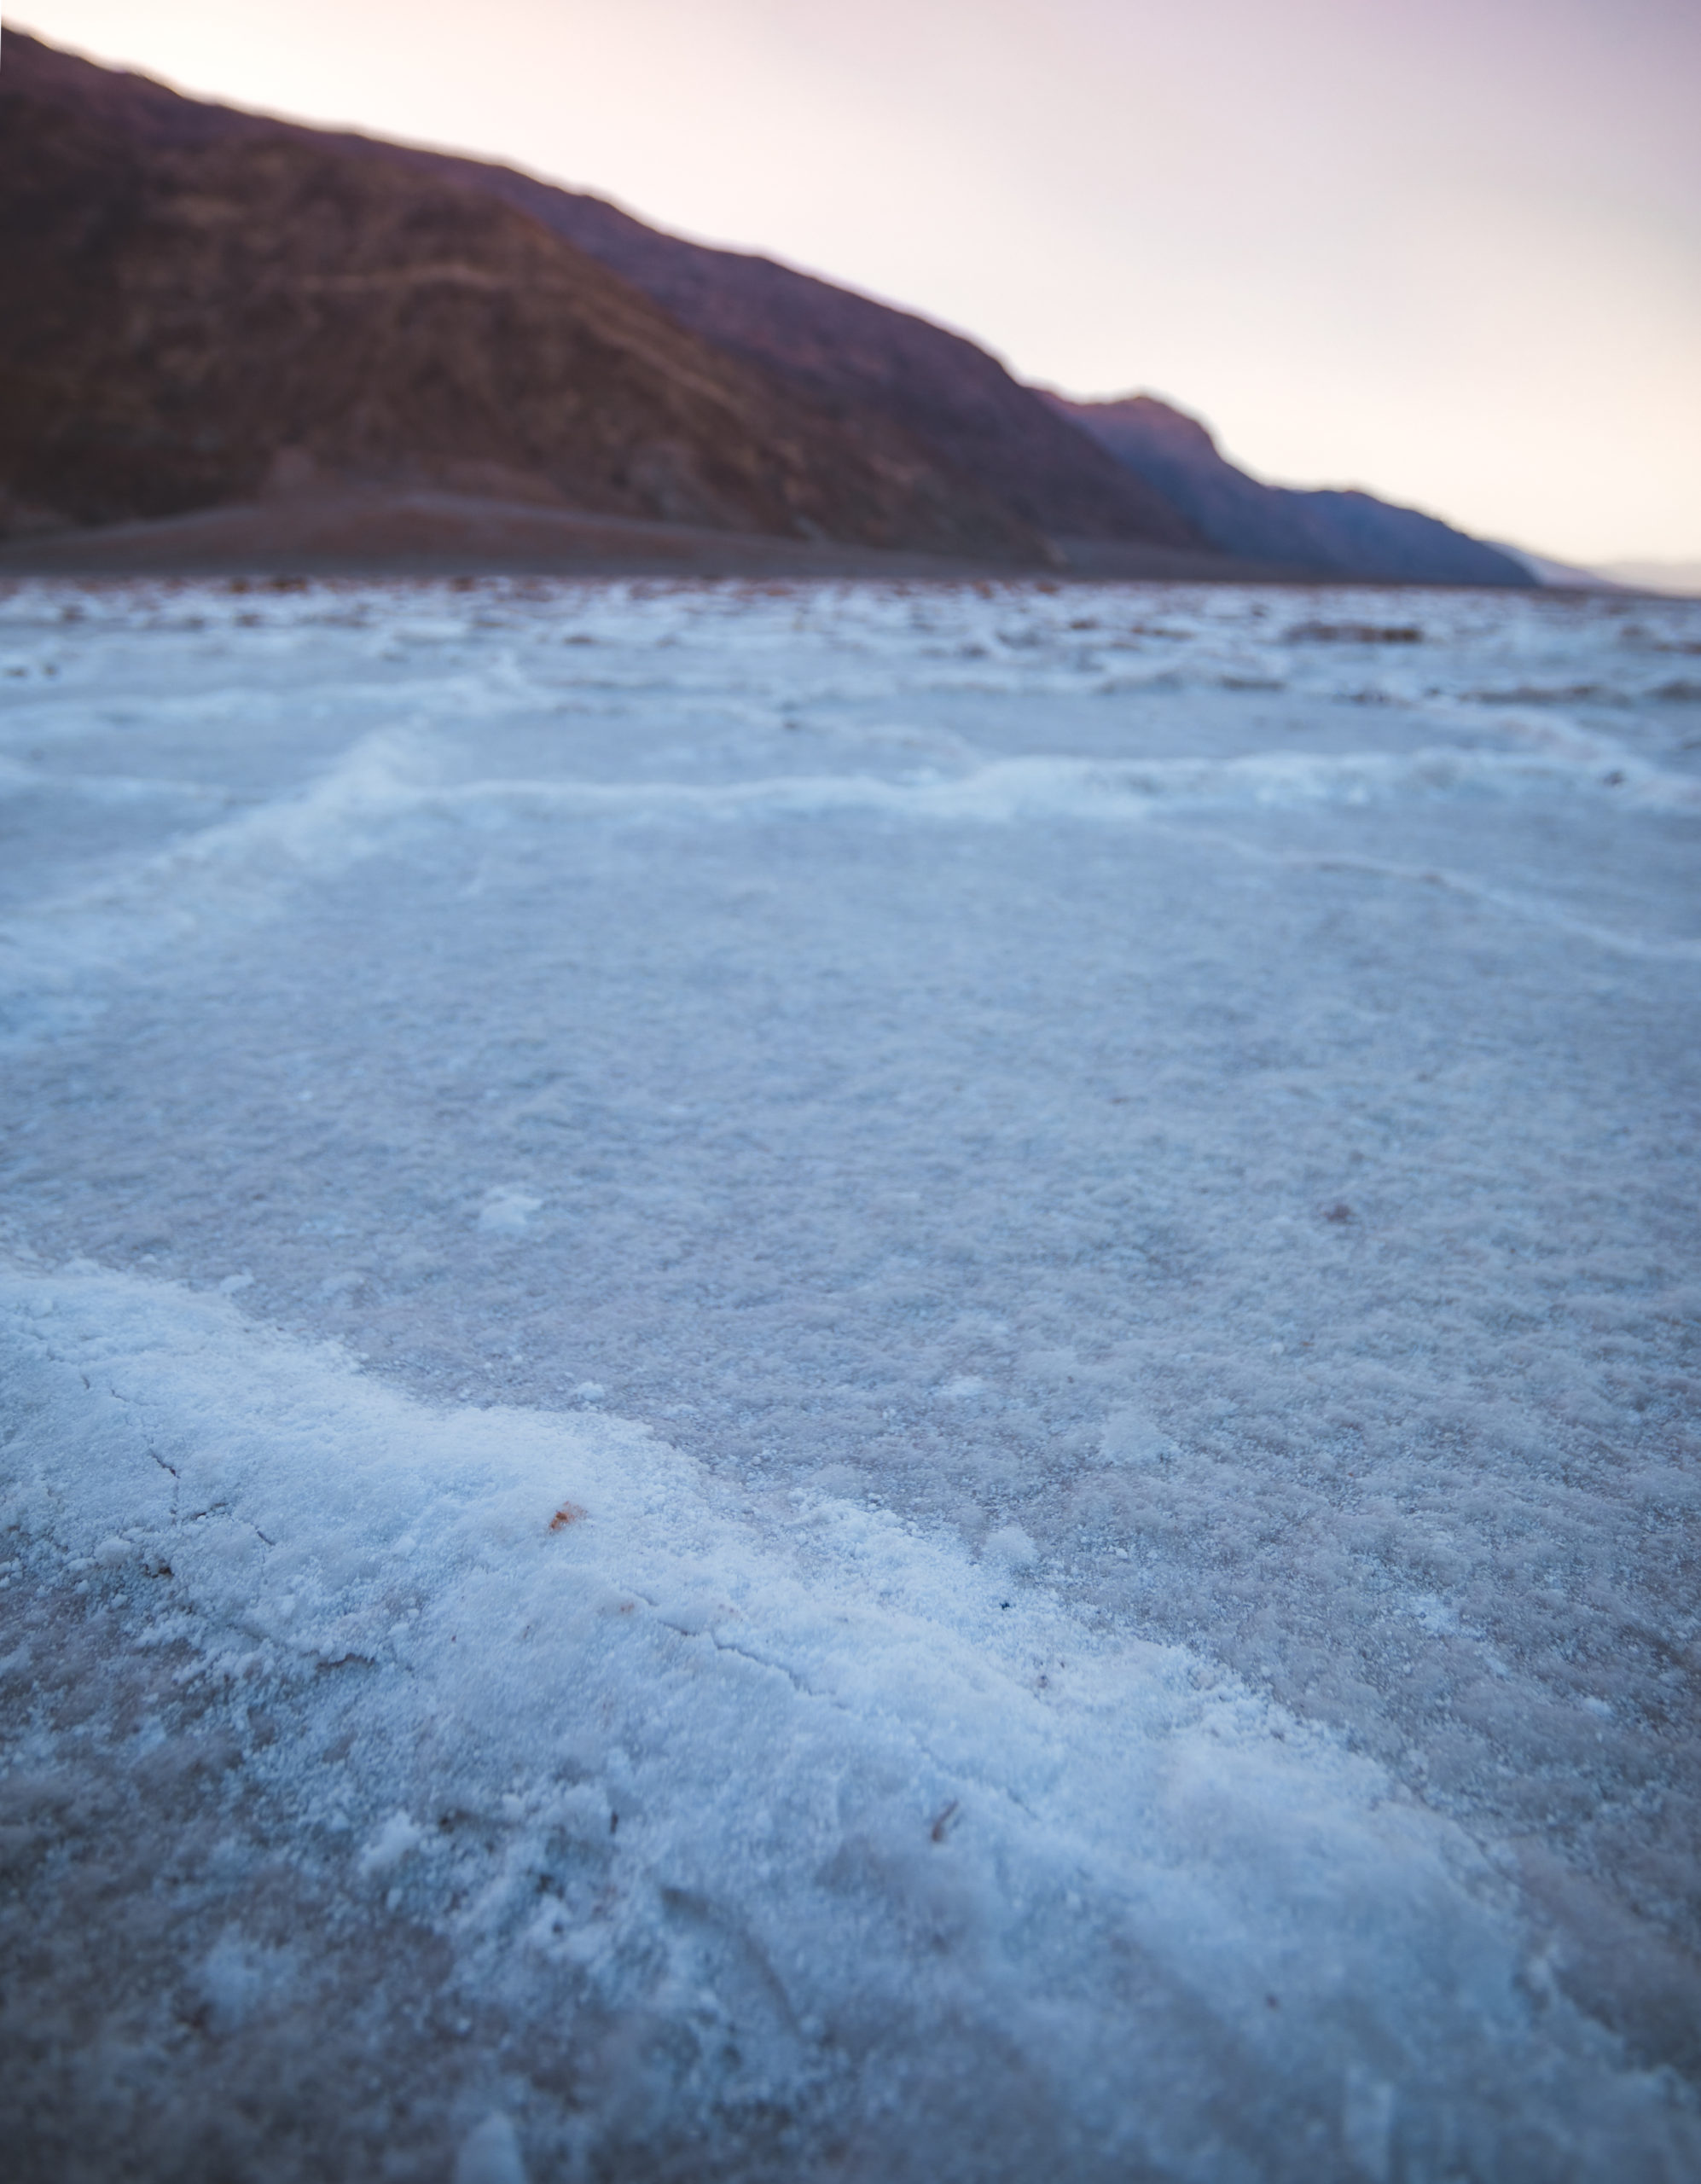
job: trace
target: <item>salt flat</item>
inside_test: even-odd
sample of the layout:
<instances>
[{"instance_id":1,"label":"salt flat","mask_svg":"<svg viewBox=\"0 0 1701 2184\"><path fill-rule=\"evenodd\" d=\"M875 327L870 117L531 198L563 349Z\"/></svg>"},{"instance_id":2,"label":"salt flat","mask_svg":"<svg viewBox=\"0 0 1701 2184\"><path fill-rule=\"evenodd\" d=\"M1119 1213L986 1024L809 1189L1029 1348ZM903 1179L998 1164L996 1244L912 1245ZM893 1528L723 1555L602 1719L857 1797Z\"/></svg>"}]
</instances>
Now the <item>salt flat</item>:
<instances>
[{"instance_id":1,"label":"salt flat","mask_svg":"<svg viewBox=\"0 0 1701 2184\"><path fill-rule=\"evenodd\" d=\"M1695 1001L1701 978L1701 607L1675 601L1136 587L680 586L487 581L473 586L18 585L0 599L0 996L3 996L4 2054L0 2111L29 2177L694 2178L1661 2179L1698 2167Z\"/></svg>"}]
</instances>

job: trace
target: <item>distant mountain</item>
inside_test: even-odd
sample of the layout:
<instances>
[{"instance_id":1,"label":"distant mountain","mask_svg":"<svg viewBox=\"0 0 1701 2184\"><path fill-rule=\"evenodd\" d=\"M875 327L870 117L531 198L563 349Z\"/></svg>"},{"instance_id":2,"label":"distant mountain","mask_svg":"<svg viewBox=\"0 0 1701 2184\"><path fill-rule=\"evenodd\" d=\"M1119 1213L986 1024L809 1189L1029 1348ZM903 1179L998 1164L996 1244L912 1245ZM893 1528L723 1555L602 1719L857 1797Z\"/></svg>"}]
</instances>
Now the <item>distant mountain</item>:
<instances>
[{"instance_id":1,"label":"distant mountain","mask_svg":"<svg viewBox=\"0 0 1701 2184\"><path fill-rule=\"evenodd\" d=\"M1203 423L1152 396L1138 395L1112 401L1075 402L1049 395L1055 410L1088 432L1109 452L1187 515L1210 543L1228 555L1306 566L1322 574L1392 581L1498 586L1528 585L1539 580L1526 563L1438 520L1356 491L1290 489L1263 485L1224 459Z\"/></svg>"},{"instance_id":2,"label":"distant mountain","mask_svg":"<svg viewBox=\"0 0 1701 2184\"><path fill-rule=\"evenodd\" d=\"M1681 596L1701 596L1701 561L1680 561L1646 559L1616 561L1605 564L1599 573L1619 584L1634 589Z\"/></svg>"},{"instance_id":3,"label":"distant mountain","mask_svg":"<svg viewBox=\"0 0 1701 2184\"><path fill-rule=\"evenodd\" d=\"M1591 569L1534 553L1509 542L1493 541L1494 547L1524 568L1536 584L1543 587L1574 590L1611 591L1624 588L1611 579Z\"/></svg>"},{"instance_id":4,"label":"distant mountain","mask_svg":"<svg viewBox=\"0 0 1701 2184\"><path fill-rule=\"evenodd\" d=\"M173 514L322 478L549 499L595 513L1034 565L1059 560L1055 533L1201 549L1187 521L971 342L771 263L661 236L607 205L474 161L271 120L198 101L6 31L0 78L0 524L11 530Z\"/></svg>"}]
</instances>

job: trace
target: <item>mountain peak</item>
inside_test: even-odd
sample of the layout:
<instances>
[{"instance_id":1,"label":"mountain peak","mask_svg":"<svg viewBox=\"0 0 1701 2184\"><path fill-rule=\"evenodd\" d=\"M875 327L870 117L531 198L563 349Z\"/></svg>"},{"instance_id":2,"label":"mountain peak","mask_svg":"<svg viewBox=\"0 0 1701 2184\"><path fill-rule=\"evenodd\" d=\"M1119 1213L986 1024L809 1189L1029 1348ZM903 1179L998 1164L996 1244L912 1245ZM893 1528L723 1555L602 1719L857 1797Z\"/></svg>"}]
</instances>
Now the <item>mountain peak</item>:
<instances>
[{"instance_id":1,"label":"mountain peak","mask_svg":"<svg viewBox=\"0 0 1701 2184\"><path fill-rule=\"evenodd\" d=\"M1053 394L1052 404L1187 515L1218 551L1309 570L1320 577L1495 586L1526 585L1536 580L1526 563L1421 511L1394 505L1359 489L1302 490L1264 485L1225 459L1205 424L1156 397L1139 394L1104 401L1077 403Z\"/></svg>"},{"instance_id":2,"label":"mountain peak","mask_svg":"<svg viewBox=\"0 0 1701 2184\"><path fill-rule=\"evenodd\" d=\"M1142 438L1168 444L1200 458L1221 458L1214 435L1201 420L1155 395L1142 392L1081 403L1047 389L1046 398L1059 413L1077 421L1089 412L1097 426L1123 426L1139 432Z\"/></svg>"}]
</instances>

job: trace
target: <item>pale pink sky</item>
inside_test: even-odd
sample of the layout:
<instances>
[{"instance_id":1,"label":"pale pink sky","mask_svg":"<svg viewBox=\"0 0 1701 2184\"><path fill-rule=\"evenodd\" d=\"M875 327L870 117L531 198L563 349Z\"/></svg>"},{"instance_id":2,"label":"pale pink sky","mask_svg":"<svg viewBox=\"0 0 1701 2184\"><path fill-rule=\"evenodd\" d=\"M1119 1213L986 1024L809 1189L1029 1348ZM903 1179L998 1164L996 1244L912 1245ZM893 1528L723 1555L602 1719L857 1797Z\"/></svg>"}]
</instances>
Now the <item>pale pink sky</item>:
<instances>
[{"instance_id":1,"label":"pale pink sky","mask_svg":"<svg viewBox=\"0 0 1701 2184\"><path fill-rule=\"evenodd\" d=\"M33 0L12 20L53 40L238 103L484 153L614 198L659 224L785 258L963 328L1025 375L1085 394L1152 388L1207 417L1234 456L1284 483L1362 483L1489 533L1574 559L1701 555L1701 5L1685 0Z\"/></svg>"}]
</instances>

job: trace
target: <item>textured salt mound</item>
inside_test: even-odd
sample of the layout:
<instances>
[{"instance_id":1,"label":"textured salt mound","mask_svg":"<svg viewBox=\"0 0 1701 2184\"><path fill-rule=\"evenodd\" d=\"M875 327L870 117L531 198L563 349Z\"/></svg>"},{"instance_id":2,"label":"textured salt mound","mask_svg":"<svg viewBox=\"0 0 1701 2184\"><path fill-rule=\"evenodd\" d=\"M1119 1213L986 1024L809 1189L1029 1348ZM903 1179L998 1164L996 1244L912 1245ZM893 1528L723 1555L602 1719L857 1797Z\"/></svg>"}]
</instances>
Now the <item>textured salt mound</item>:
<instances>
[{"instance_id":1,"label":"textured salt mound","mask_svg":"<svg viewBox=\"0 0 1701 2184\"><path fill-rule=\"evenodd\" d=\"M957 1546L830 1498L751 1504L644 1432L611 1420L432 1410L363 1380L340 1358L257 1332L227 1302L91 1269L45 1279L12 1269L4 1278L9 1402L5 1524L86 1572L155 1571L129 1643L188 1642L177 1683L206 1680L235 1707L295 1706L299 1728L249 1758L252 1793L290 1812L293 1858L334 1862L372 1920L376 2012L333 2035L380 2051L390 2011L383 1954L422 1930L448 1947L451 1990L491 1988L570 2048L582 2024L626 2028L627 2053L537 2148L543 2165L621 2136L638 2095L705 2141L763 2109L850 2143L862 2172L1014 2176L1043 2142L1077 2175L1675 2175L1701 2142L1659 2078L1628 2072L1530 1959L1492 1872L1456 1830L1395 1795L1384 1774L1176 1648L1096 1640L1020 1581L1018 1554L973 1565ZM238 1914L200 1971L207 2008L227 2032L261 2035L301 1967L245 1938ZM496 2160L502 2129L487 2125L468 2158ZM223 1854L240 1900L243 1845Z\"/></svg>"}]
</instances>

